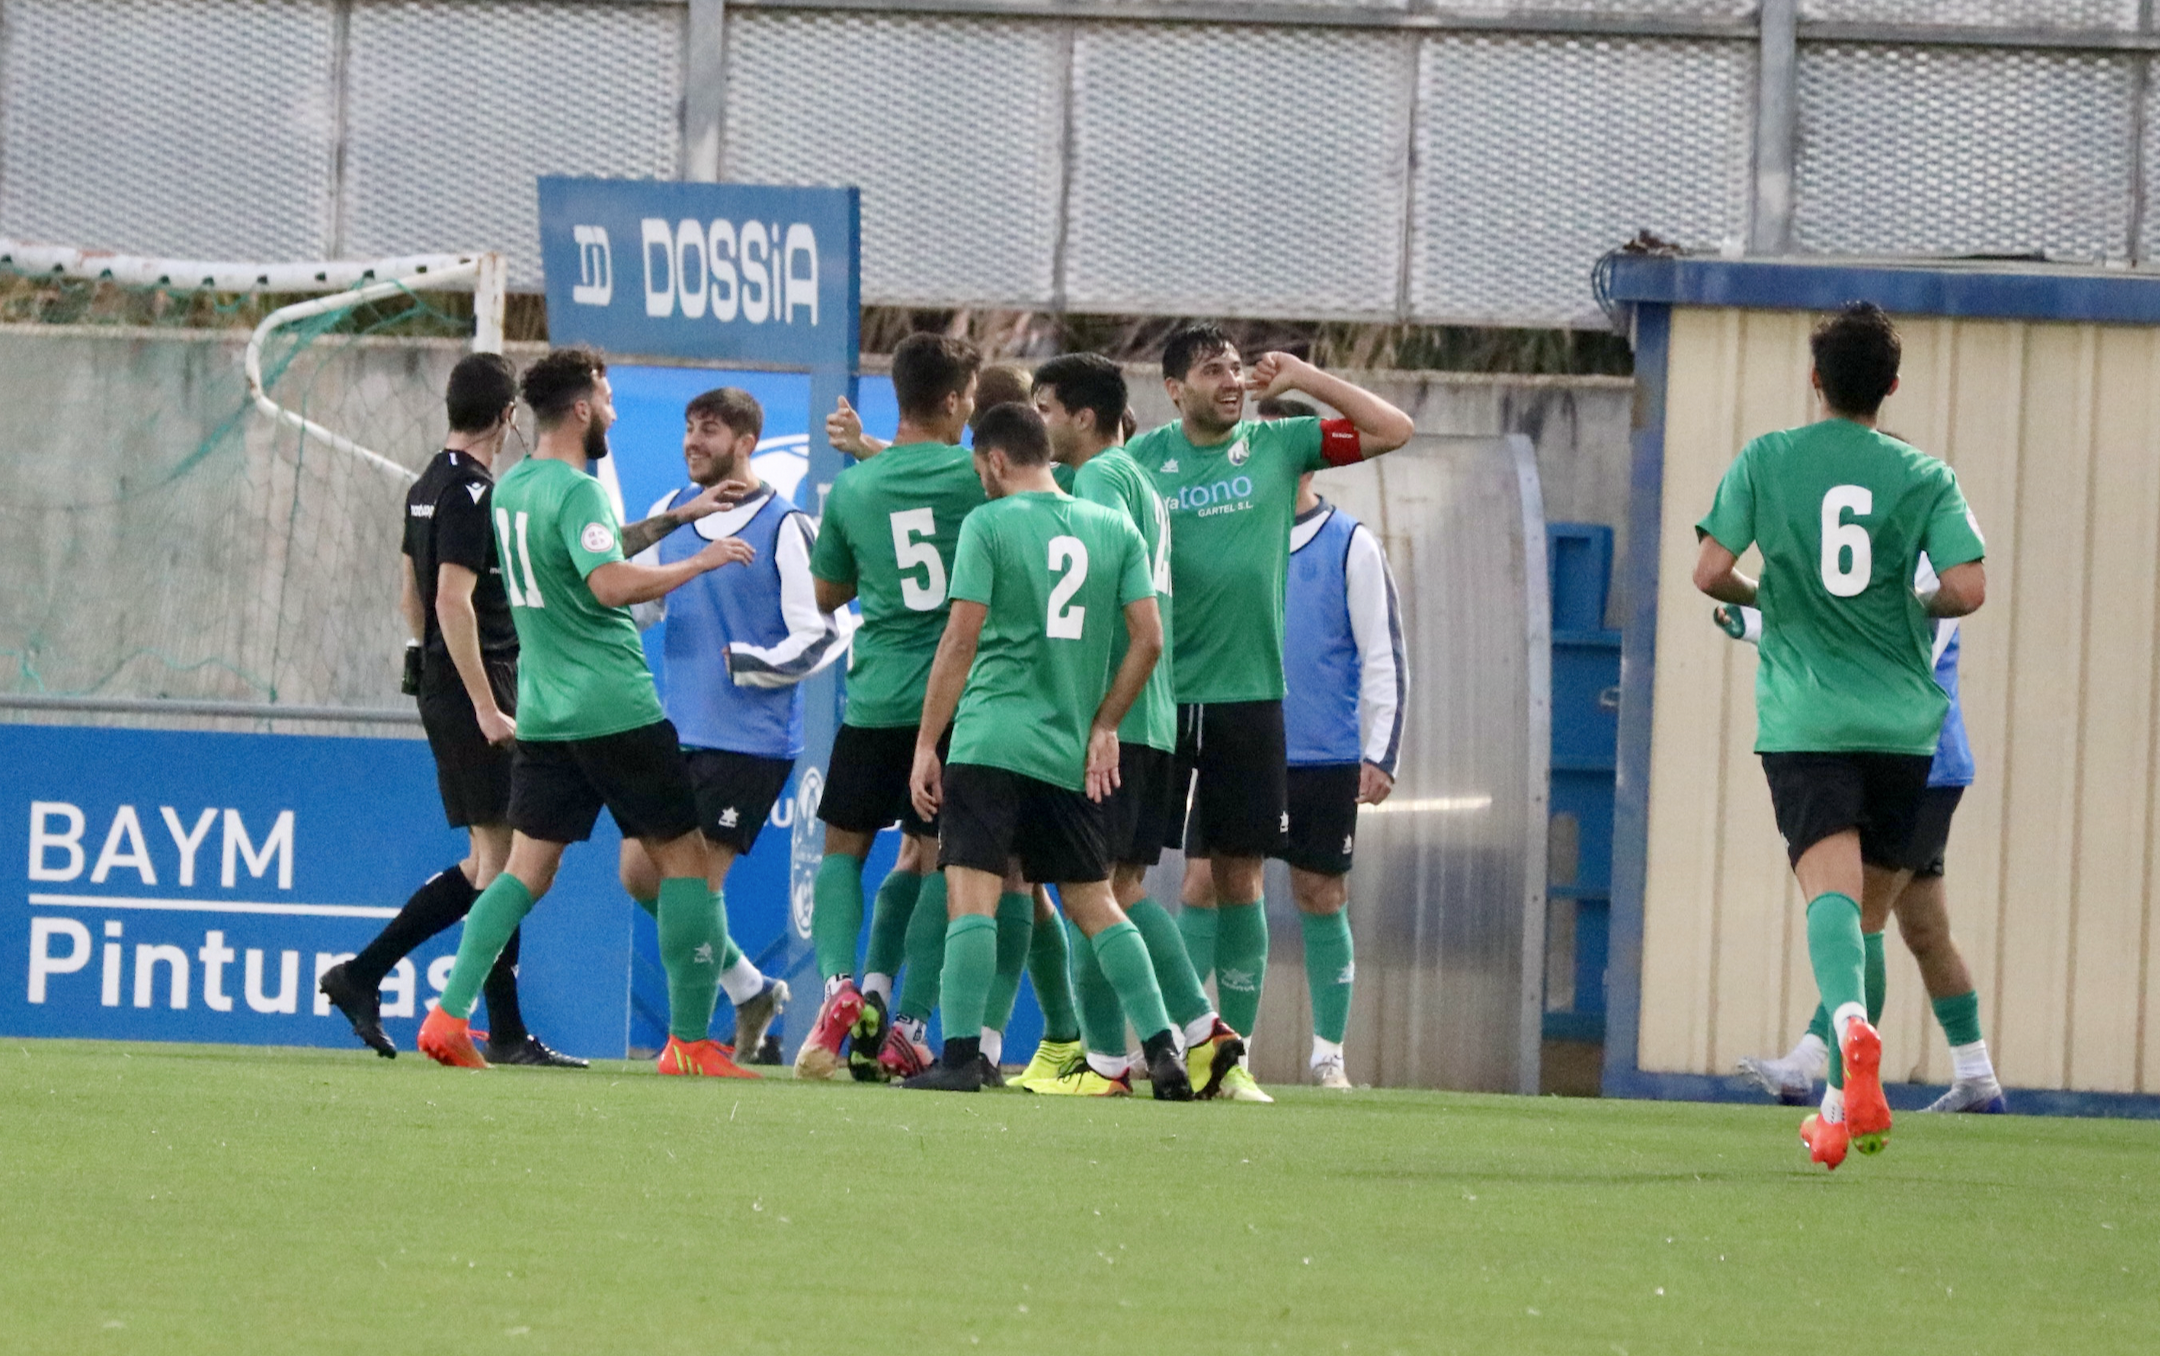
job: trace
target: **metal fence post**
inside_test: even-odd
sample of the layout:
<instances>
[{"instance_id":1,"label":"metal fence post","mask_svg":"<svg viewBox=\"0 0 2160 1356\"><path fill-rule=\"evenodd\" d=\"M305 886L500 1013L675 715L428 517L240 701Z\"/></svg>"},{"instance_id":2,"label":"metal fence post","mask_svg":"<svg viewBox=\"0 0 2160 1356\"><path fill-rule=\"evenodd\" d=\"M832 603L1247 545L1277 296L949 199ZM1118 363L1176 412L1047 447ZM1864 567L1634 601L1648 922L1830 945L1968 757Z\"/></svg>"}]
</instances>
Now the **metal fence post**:
<instances>
[{"instance_id":1,"label":"metal fence post","mask_svg":"<svg viewBox=\"0 0 2160 1356\"><path fill-rule=\"evenodd\" d=\"M1797 0L1762 0L1760 15L1760 57L1754 149L1754 190L1750 216L1749 251L1755 254L1783 254L1791 252L1794 206L1794 164L1796 147L1797 63Z\"/></svg>"},{"instance_id":2,"label":"metal fence post","mask_svg":"<svg viewBox=\"0 0 2160 1356\"><path fill-rule=\"evenodd\" d=\"M717 182L720 178L726 87L726 0L689 0L683 69L681 173L686 181Z\"/></svg>"}]
</instances>

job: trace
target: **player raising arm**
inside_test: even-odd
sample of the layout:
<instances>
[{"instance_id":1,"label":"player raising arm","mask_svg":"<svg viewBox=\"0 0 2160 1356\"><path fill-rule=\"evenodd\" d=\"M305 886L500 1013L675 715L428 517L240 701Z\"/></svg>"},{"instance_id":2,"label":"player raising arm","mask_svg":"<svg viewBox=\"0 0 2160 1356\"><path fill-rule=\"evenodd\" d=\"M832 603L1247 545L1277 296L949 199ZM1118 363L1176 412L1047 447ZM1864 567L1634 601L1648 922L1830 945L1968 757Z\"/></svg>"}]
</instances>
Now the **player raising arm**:
<instances>
[{"instance_id":1,"label":"player raising arm","mask_svg":"<svg viewBox=\"0 0 2160 1356\"><path fill-rule=\"evenodd\" d=\"M1913 837L1949 699L1932 678L1932 617L1967 616L1985 601L1984 544L1951 469L1876 429L1877 410L1897 386L1901 342L1887 314L1863 301L1822 322L1811 337L1815 384L1826 418L1750 441L1727 472L1699 531L1696 587L1722 603L1760 607L1764 622L1757 680L1758 739L1780 833L1805 899L1810 961L1834 1038L1822 1114L1805 1119L1800 1132L1813 1160L1834 1170L1852 1147L1871 1154L1884 1147L1892 1122L1880 1081L1881 1041L1866 1014L1862 915L1884 917L1910 876L1901 861ZM1911 583L1923 550L1936 565L1941 586L1923 603ZM1738 572L1738 553L1759 546L1765 566L1760 582Z\"/></svg>"}]
</instances>

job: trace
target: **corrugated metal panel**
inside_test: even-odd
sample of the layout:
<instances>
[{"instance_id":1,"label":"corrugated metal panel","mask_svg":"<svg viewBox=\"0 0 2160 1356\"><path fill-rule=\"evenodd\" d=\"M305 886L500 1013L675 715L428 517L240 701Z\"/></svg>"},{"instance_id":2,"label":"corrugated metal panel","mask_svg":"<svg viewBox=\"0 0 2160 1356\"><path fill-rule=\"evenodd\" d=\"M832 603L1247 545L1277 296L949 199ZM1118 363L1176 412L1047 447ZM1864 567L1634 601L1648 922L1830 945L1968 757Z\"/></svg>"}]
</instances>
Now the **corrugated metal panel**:
<instances>
[{"instance_id":1,"label":"corrugated metal panel","mask_svg":"<svg viewBox=\"0 0 2160 1356\"><path fill-rule=\"evenodd\" d=\"M311 259L328 250L336 126L334 6L324 0L280 0L243 6L212 0L120 0L92 5L73 0L13 0L7 6L0 123L5 133L5 177L0 182L0 228L17 237L195 258Z\"/></svg>"},{"instance_id":2,"label":"corrugated metal panel","mask_svg":"<svg viewBox=\"0 0 2160 1356\"><path fill-rule=\"evenodd\" d=\"M864 301L883 304L1044 303L1051 297L1062 137L1065 33L1062 25L876 15L791 13L730 15L722 177L754 183L860 185Z\"/></svg>"},{"instance_id":3,"label":"corrugated metal panel","mask_svg":"<svg viewBox=\"0 0 2160 1356\"><path fill-rule=\"evenodd\" d=\"M674 6L417 1L354 5L350 21L347 134L342 210L342 253L360 258L449 249L497 249L508 253L513 286L536 289L541 281L534 181L543 174L673 178L676 172L683 16Z\"/></svg>"},{"instance_id":4,"label":"corrugated metal panel","mask_svg":"<svg viewBox=\"0 0 2160 1356\"><path fill-rule=\"evenodd\" d=\"M1076 309L1290 316L1391 318L1397 313L1412 42L1400 35L1337 30L1238 29L1213 26L1109 25L1080 28L1074 50L1074 161L1067 253L1067 300ZM1287 137L1283 118L1295 108L1296 135Z\"/></svg>"},{"instance_id":5,"label":"corrugated metal panel","mask_svg":"<svg viewBox=\"0 0 2160 1356\"><path fill-rule=\"evenodd\" d=\"M2101 261L2127 257L2132 193L2133 63L2125 57L2040 52L1889 47L1808 46L1801 50L1798 86L1799 124L1794 231L1798 249L1822 253L1946 255L2043 252L2055 259Z\"/></svg>"},{"instance_id":6,"label":"corrugated metal panel","mask_svg":"<svg viewBox=\"0 0 2160 1356\"><path fill-rule=\"evenodd\" d=\"M1432 38L1422 51L1409 284L1413 313L1420 319L1465 322L1584 324L1598 316L1586 280L1599 255L1643 228L1696 247L1745 238L1752 185L1750 143L1756 51L1746 44L1468 35Z\"/></svg>"},{"instance_id":7,"label":"corrugated metal panel","mask_svg":"<svg viewBox=\"0 0 2160 1356\"><path fill-rule=\"evenodd\" d=\"M2139 22L2139 0L1800 0L1799 13L1801 19L1911 25L1933 25L1963 27L2046 27L2072 29L2110 29L2135 31Z\"/></svg>"},{"instance_id":8,"label":"corrugated metal panel","mask_svg":"<svg viewBox=\"0 0 2160 1356\"><path fill-rule=\"evenodd\" d=\"M2145 1040L2156 968L2153 887L2160 614L2150 560L2160 549L2160 332L2107 327L1914 320L1906 323L1903 388L1884 408L1884 425L1953 463L1989 539L1990 604L1963 628L1963 698L1979 771L1953 828L1946 879L1954 931L1981 991L1988 1038L2006 1083L2087 1091L2160 1090L2160 1044ZM1709 603L1693 591L1694 525L1745 438L1808 419L1806 315L1684 310L1675 313L1668 411L1639 1061L1644 1069L1724 1074L1739 1056L1788 1046L1815 1002L1800 911L1752 746L1754 650L1732 644L1708 624ZM1944 1082L1949 1062L1910 961L1893 959L1885 1028L1890 1072Z\"/></svg>"}]
</instances>

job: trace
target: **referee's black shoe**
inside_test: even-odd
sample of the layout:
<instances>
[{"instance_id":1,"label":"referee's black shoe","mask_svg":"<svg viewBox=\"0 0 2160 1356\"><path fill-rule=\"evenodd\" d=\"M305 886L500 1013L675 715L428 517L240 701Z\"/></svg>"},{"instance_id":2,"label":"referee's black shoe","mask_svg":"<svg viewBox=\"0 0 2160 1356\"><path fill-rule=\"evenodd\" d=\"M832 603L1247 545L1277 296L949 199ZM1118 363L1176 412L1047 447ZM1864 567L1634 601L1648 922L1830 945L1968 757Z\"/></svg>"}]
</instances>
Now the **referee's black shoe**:
<instances>
[{"instance_id":1,"label":"referee's black shoe","mask_svg":"<svg viewBox=\"0 0 2160 1356\"><path fill-rule=\"evenodd\" d=\"M979 1037L973 1038L947 1038L940 1062L924 1072L904 1080L898 1085L904 1089L963 1092L980 1092L984 1085L983 1070L986 1062L980 1051Z\"/></svg>"},{"instance_id":2,"label":"referee's black shoe","mask_svg":"<svg viewBox=\"0 0 2160 1356\"><path fill-rule=\"evenodd\" d=\"M484 1054L490 1065L497 1065L584 1069L589 1067L589 1061L560 1053L548 1047L535 1036L527 1034L520 1041L499 1043L491 1040L485 1043Z\"/></svg>"},{"instance_id":3,"label":"referee's black shoe","mask_svg":"<svg viewBox=\"0 0 2160 1356\"><path fill-rule=\"evenodd\" d=\"M351 977L345 964L340 963L324 973L319 983L319 989L347 1018L355 1035L384 1058L395 1058L398 1050L380 1024L380 989L364 987Z\"/></svg>"}]
</instances>

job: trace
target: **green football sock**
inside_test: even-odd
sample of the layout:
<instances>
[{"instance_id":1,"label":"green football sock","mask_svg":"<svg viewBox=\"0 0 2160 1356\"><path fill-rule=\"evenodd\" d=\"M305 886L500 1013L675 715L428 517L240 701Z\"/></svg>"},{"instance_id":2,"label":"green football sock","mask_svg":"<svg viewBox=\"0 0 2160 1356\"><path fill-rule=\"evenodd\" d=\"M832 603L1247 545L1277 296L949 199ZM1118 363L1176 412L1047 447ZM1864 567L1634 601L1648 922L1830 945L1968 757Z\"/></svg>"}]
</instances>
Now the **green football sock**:
<instances>
[{"instance_id":1,"label":"green football sock","mask_svg":"<svg viewBox=\"0 0 2160 1356\"><path fill-rule=\"evenodd\" d=\"M821 979L853 975L856 957L856 947L863 916L862 863L846 853L826 853L814 881L812 934L814 951Z\"/></svg>"},{"instance_id":2,"label":"green football sock","mask_svg":"<svg viewBox=\"0 0 2160 1356\"><path fill-rule=\"evenodd\" d=\"M1241 1035L1250 1039L1259 1009L1267 962L1268 938L1264 901L1218 904L1215 966L1220 1010L1223 1020Z\"/></svg>"},{"instance_id":3,"label":"green football sock","mask_svg":"<svg viewBox=\"0 0 2160 1356\"><path fill-rule=\"evenodd\" d=\"M997 940L995 975L986 1000L985 1026L1001 1033L1008 1024L1017 998L1018 988L1032 948L1033 923L1033 900L1031 892L1008 892L1000 895L996 914Z\"/></svg>"},{"instance_id":4,"label":"green football sock","mask_svg":"<svg viewBox=\"0 0 2160 1356\"><path fill-rule=\"evenodd\" d=\"M1081 1033L1070 969L1066 935L1062 920L1053 917L1049 922L1035 926L1027 963L1027 973L1033 983L1043 1017L1045 1041L1068 1043L1079 1039Z\"/></svg>"},{"instance_id":5,"label":"green football sock","mask_svg":"<svg viewBox=\"0 0 2160 1356\"><path fill-rule=\"evenodd\" d=\"M1872 1026L1879 1026L1886 1001L1887 974L1883 932L1862 934L1865 1002L1868 1023Z\"/></svg>"},{"instance_id":6,"label":"green football sock","mask_svg":"<svg viewBox=\"0 0 2160 1356\"><path fill-rule=\"evenodd\" d=\"M949 923L946 879L942 871L923 878L905 939L905 964L894 1015L926 1021L939 1006L941 975L945 951L945 937Z\"/></svg>"},{"instance_id":7,"label":"green football sock","mask_svg":"<svg viewBox=\"0 0 2160 1356\"><path fill-rule=\"evenodd\" d=\"M1353 994L1354 947L1346 909L1327 915L1301 914L1301 927L1305 950L1305 960L1315 1036L1339 1046L1343 1041Z\"/></svg>"},{"instance_id":8,"label":"green football sock","mask_svg":"<svg viewBox=\"0 0 2160 1356\"><path fill-rule=\"evenodd\" d=\"M940 1005L946 1039L980 1039L989 990L995 975L997 950L997 924L994 918L981 915L963 915L950 921L945 938Z\"/></svg>"},{"instance_id":9,"label":"green football sock","mask_svg":"<svg viewBox=\"0 0 2160 1356\"><path fill-rule=\"evenodd\" d=\"M1123 1055L1127 1050L1125 1011L1101 965L1091 942L1070 922L1064 925L1071 929L1070 946L1080 1024L1086 1049L1094 1054Z\"/></svg>"},{"instance_id":10,"label":"green football sock","mask_svg":"<svg viewBox=\"0 0 2160 1356\"><path fill-rule=\"evenodd\" d=\"M1959 995L1933 1000L1932 1007L1949 1045L1956 1047L1968 1045L1983 1040L1978 994L1976 990Z\"/></svg>"},{"instance_id":11,"label":"green football sock","mask_svg":"<svg viewBox=\"0 0 2160 1356\"><path fill-rule=\"evenodd\" d=\"M1144 940L1130 921L1120 921L1098 933L1090 942L1097 959L1136 1031L1147 1041L1171 1027Z\"/></svg>"},{"instance_id":12,"label":"green football sock","mask_svg":"<svg viewBox=\"0 0 2160 1356\"><path fill-rule=\"evenodd\" d=\"M440 999L440 1006L453 1016L469 1019L477 1003L482 986L510 937L534 903L534 898L520 880L505 870L481 893L466 916L453 968Z\"/></svg>"},{"instance_id":13,"label":"green football sock","mask_svg":"<svg viewBox=\"0 0 2160 1356\"><path fill-rule=\"evenodd\" d=\"M725 931L715 931L714 899L703 877L677 877L661 881L658 904L658 926L661 956L668 982L670 1035L684 1042L707 1039L719 990L719 958L725 943Z\"/></svg>"},{"instance_id":14,"label":"green football sock","mask_svg":"<svg viewBox=\"0 0 2160 1356\"><path fill-rule=\"evenodd\" d=\"M1183 906L1176 919L1192 968L1203 984L1215 968L1218 927L1217 908L1202 908Z\"/></svg>"},{"instance_id":15,"label":"green football sock","mask_svg":"<svg viewBox=\"0 0 2160 1356\"><path fill-rule=\"evenodd\" d=\"M1865 1007L1865 949L1860 928L1859 904L1842 892L1826 892L1810 902L1807 912L1809 957L1823 1007L1832 1016L1849 1003ZM1842 1089L1844 1077L1839 1041L1830 1040L1829 1084Z\"/></svg>"},{"instance_id":16,"label":"green football sock","mask_svg":"<svg viewBox=\"0 0 2160 1356\"><path fill-rule=\"evenodd\" d=\"M895 869L881 883L874 900L867 953L863 968L865 974L897 975L905 956L906 939L924 877Z\"/></svg>"},{"instance_id":17,"label":"green football sock","mask_svg":"<svg viewBox=\"0 0 2160 1356\"><path fill-rule=\"evenodd\" d=\"M1819 1002L1807 1028L1808 1033L1814 1035L1828 1047L1833 1044L1830 1033L1830 1024L1828 1012Z\"/></svg>"},{"instance_id":18,"label":"green football sock","mask_svg":"<svg viewBox=\"0 0 2160 1356\"><path fill-rule=\"evenodd\" d=\"M1182 1029L1214 1011L1202 985L1202 979L1188 953L1184 933L1178 922L1153 898L1141 898L1126 913L1143 937L1155 970L1158 984L1171 1017Z\"/></svg>"},{"instance_id":19,"label":"green football sock","mask_svg":"<svg viewBox=\"0 0 2160 1356\"><path fill-rule=\"evenodd\" d=\"M709 892L716 933L724 942L718 972L723 974L732 969L744 959L744 955L733 939L728 924L724 890Z\"/></svg>"}]
</instances>

